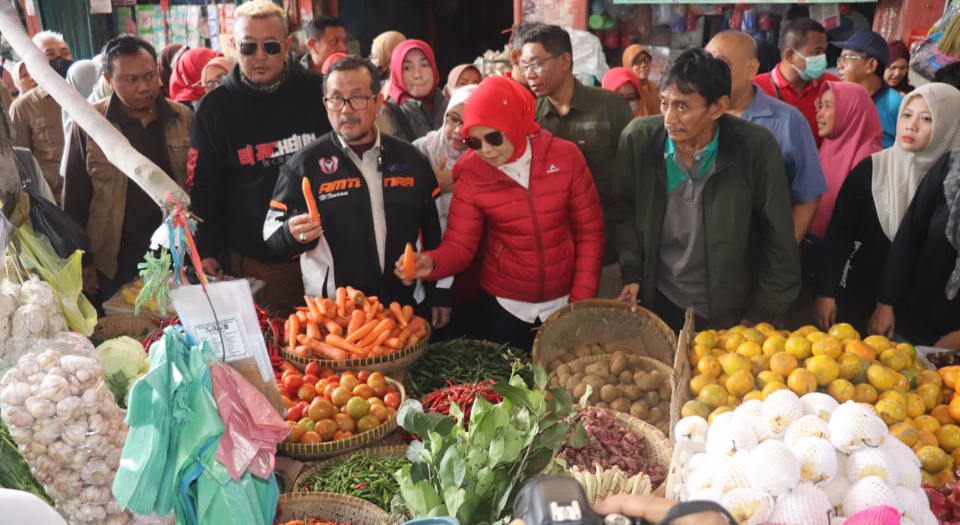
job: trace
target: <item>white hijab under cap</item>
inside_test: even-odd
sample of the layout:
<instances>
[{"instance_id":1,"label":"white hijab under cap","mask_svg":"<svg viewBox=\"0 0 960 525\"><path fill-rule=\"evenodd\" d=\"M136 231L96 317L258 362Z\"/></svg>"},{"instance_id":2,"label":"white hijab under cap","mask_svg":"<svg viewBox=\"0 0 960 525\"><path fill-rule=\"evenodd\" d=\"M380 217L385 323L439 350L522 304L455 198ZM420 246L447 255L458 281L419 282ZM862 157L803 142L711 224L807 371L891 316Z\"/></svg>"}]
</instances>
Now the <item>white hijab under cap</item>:
<instances>
[{"instance_id":1,"label":"white hijab under cap","mask_svg":"<svg viewBox=\"0 0 960 525\"><path fill-rule=\"evenodd\" d=\"M900 148L899 142L887 149L872 155L873 162L872 193L881 227L888 238L893 240L917 188L931 166L947 152L960 146L960 91L950 85L942 83L924 84L903 98L897 118L902 115L909 102L916 96L921 96L929 106L933 121L933 129L929 145L922 151L915 153L907 152Z\"/></svg>"}]
</instances>

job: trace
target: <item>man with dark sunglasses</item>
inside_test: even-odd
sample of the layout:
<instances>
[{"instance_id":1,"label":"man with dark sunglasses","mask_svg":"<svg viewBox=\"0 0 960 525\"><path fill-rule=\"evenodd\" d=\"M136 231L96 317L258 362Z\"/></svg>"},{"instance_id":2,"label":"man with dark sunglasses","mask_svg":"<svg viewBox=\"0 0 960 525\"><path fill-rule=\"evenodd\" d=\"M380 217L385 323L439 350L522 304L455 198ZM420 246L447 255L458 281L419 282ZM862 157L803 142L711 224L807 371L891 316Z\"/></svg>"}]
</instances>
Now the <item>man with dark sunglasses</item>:
<instances>
[{"instance_id":1,"label":"man with dark sunglasses","mask_svg":"<svg viewBox=\"0 0 960 525\"><path fill-rule=\"evenodd\" d=\"M282 169L263 228L263 235L269 245L288 258L299 257L306 294L313 296L334 297L337 287L351 286L379 299L384 305L393 302L415 305L420 315L432 315L433 326L438 329L449 321L451 290L423 286L407 287L392 275L392 264L403 252L408 243L418 246L418 250L432 250L440 244L441 232L436 203L440 191L429 161L411 144L381 133L374 123L383 105L378 69L369 61L358 57L344 57L332 63L325 76L326 95L323 99L334 131L321 137L292 158ZM313 221L308 213L303 188L303 178L308 179L320 218L319 222Z\"/></svg>"},{"instance_id":2,"label":"man with dark sunglasses","mask_svg":"<svg viewBox=\"0 0 960 525\"><path fill-rule=\"evenodd\" d=\"M294 154L331 129L322 100L322 81L319 76L305 72L297 65L286 61L290 45L284 11L268 0L254 0L236 9L233 39L237 50L238 65L224 77L222 86L208 94L196 115L192 132L189 170L194 211L202 221L198 225L197 242L205 274L221 277L225 267L233 276L258 278L266 283L264 293L267 305L280 313L288 313L302 301L303 289L299 263L290 257L274 252L262 238L263 221L282 165Z\"/></svg>"}]
</instances>

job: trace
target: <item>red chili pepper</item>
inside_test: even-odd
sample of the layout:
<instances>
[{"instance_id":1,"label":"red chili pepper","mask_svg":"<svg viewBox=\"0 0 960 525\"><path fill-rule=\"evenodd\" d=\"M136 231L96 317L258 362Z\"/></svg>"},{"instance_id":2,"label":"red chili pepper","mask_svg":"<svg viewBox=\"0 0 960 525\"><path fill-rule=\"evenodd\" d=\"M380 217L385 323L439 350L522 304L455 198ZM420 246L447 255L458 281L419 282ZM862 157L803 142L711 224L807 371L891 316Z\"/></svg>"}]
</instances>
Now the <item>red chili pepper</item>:
<instances>
[{"instance_id":1,"label":"red chili pepper","mask_svg":"<svg viewBox=\"0 0 960 525\"><path fill-rule=\"evenodd\" d=\"M363 482L353 487L352 491L356 491L368 485L370 483L368 482Z\"/></svg>"}]
</instances>

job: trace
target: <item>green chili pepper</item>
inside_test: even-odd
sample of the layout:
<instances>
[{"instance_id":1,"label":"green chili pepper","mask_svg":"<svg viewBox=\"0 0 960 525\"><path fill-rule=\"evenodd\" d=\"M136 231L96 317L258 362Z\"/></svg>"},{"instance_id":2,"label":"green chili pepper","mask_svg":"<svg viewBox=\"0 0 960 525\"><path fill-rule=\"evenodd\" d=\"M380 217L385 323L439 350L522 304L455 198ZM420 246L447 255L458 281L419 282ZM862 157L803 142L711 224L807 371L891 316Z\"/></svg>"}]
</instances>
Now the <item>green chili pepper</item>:
<instances>
[{"instance_id":1,"label":"green chili pepper","mask_svg":"<svg viewBox=\"0 0 960 525\"><path fill-rule=\"evenodd\" d=\"M392 475L409 461L404 457L379 458L367 452L359 452L346 461L314 473L306 479L298 489L302 491L329 492L351 495L368 501L384 509L389 509L390 503L394 496L399 493L399 486Z\"/></svg>"}]
</instances>

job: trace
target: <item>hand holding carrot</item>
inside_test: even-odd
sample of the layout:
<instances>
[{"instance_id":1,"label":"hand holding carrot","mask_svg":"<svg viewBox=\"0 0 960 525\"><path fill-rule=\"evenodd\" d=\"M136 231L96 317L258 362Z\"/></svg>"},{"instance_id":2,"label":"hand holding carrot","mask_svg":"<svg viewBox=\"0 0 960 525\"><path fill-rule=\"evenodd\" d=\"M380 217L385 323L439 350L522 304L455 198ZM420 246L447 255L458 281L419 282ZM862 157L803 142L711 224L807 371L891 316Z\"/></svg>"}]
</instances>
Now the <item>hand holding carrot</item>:
<instances>
[{"instance_id":1,"label":"hand holding carrot","mask_svg":"<svg viewBox=\"0 0 960 525\"><path fill-rule=\"evenodd\" d=\"M298 215L293 217L287 222L288 230L297 242L303 244L307 244L313 242L321 236L323 232L321 225L319 221L313 222L309 213Z\"/></svg>"},{"instance_id":2,"label":"hand holding carrot","mask_svg":"<svg viewBox=\"0 0 960 525\"><path fill-rule=\"evenodd\" d=\"M401 256L397 262L395 268L395 275L402 280L405 285L412 285L417 279L421 279L430 275L436 267L432 257L417 253L413 253L414 267L414 276L407 278L404 273L404 262L405 256Z\"/></svg>"}]
</instances>

